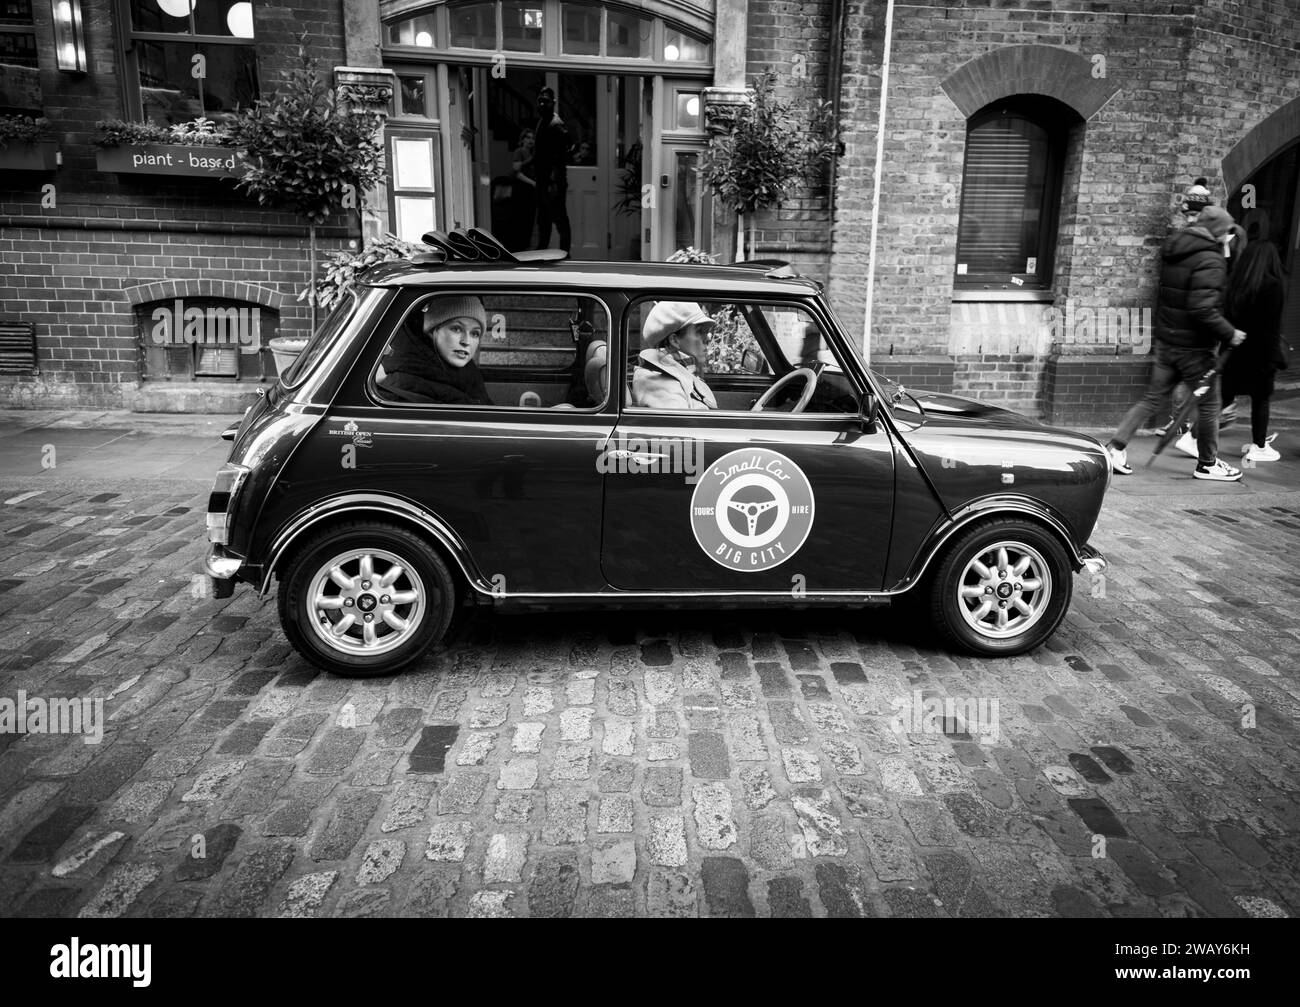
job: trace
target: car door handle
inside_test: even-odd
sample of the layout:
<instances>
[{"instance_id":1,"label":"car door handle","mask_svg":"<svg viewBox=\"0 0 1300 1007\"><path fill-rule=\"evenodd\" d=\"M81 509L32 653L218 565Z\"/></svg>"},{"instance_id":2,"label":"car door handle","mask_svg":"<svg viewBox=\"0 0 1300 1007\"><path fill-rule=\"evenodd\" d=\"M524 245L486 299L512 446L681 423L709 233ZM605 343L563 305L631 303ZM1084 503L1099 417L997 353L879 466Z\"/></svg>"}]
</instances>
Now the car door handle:
<instances>
[{"instance_id":1,"label":"car door handle","mask_svg":"<svg viewBox=\"0 0 1300 1007\"><path fill-rule=\"evenodd\" d=\"M663 459L667 457L666 455L661 453L635 452L623 449L616 449L608 452L609 457L616 459L629 460L633 460L643 464L648 464L657 459Z\"/></svg>"}]
</instances>

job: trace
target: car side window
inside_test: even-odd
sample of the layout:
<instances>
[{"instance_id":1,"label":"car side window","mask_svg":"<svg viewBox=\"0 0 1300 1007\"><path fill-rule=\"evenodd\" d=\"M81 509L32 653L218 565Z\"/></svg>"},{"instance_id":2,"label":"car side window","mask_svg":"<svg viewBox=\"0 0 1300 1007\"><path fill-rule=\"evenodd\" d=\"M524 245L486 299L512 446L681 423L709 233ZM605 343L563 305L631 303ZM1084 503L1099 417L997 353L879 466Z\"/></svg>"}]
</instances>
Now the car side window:
<instances>
[{"instance_id":1,"label":"car side window","mask_svg":"<svg viewBox=\"0 0 1300 1007\"><path fill-rule=\"evenodd\" d=\"M631 407L670 411L707 410L750 413L762 399L762 412L856 414L859 407L856 393L819 321L799 305L750 302L700 302L640 301L629 312L629 400ZM800 368L812 373L793 375Z\"/></svg>"},{"instance_id":2,"label":"car side window","mask_svg":"<svg viewBox=\"0 0 1300 1007\"><path fill-rule=\"evenodd\" d=\"M383 351L374 374L374 392L381 402L482 407L596 409L605 403L608 390L609 313L601 300L587 295L547 294L520 292L440 292L423 297L408 310Z\"/></svg>"}]
</instances>

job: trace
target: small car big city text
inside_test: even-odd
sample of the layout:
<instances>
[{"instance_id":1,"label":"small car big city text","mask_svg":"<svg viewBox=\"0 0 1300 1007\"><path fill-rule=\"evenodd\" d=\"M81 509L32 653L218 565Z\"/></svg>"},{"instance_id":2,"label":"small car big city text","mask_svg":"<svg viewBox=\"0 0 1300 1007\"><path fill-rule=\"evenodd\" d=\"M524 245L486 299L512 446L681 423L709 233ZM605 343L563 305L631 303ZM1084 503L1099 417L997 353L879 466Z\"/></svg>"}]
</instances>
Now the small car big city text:
<instances>
[{"instance_id":1,"label":"small car big city text","mask_svg":"<svg viewBox=\"0 0 1300 1007\"><path fill-rule=\"evenodd\" d=\"M905 389L868 368L816 283L773 261L722 266L564 261L561 253L508 253L484 231L426 235L436 252L374 267L340 301L281 379L225 435L234 441L209 499L207 571L220 598L243 582L264 596L277 581L279 615L286 637L307 661L349 677L394 673L418 660L446 635L455 617L475 605L499 608L898 606L920 612L952 647L985 656L1021 654L1048 639L1067 613L1075 572L1104 570L1105 560L1089 544L1111 476L1107 454L1096 440L972 400Z\"/></svg>"}]
</instances>

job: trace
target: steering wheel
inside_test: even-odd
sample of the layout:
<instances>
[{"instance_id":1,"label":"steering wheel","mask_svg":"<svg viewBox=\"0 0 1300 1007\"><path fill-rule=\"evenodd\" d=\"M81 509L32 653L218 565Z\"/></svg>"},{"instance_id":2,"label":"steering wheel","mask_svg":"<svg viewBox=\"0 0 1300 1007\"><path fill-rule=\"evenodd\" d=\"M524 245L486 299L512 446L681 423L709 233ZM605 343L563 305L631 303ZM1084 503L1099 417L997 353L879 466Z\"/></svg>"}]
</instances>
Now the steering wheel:
<instances>
[{"instance_id":1,"label":"steering wheel","mask_svg":"<svg viewBox=\"0 0 1300 1007\"><path fill-rule=\"evenodd\" d=\"M814 370L808 367L799 367L782 376L767 389L752 406L751 411L756 412L763 411L780 391L796 379L802 378L805 382L805 389L791 412L800 413L804 411L809 403L817 386L818 376Z\"/></svg>"}]
</instances>

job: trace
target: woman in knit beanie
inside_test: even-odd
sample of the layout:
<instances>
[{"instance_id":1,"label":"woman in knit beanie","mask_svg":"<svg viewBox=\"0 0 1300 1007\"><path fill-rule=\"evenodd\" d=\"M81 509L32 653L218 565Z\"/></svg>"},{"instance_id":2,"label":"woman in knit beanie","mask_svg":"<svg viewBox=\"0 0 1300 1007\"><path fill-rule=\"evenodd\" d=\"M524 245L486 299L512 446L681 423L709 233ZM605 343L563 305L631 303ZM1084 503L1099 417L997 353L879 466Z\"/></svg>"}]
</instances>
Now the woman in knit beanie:
<instances>
[{"instance_id":1,"label":"woman in knit beanie","mask_svg":"<svg viewBox=\"0 0 1300 1007\"><path fill-rule=\"evenodd\" d=\"M436 296L427 303L423 317L412 314L383 359L385 376L378 384L401 400L460 405L492 405L475 359L486 324L486 313L481 300L472 296Z\"/></svg>"}]
</instances>

